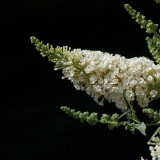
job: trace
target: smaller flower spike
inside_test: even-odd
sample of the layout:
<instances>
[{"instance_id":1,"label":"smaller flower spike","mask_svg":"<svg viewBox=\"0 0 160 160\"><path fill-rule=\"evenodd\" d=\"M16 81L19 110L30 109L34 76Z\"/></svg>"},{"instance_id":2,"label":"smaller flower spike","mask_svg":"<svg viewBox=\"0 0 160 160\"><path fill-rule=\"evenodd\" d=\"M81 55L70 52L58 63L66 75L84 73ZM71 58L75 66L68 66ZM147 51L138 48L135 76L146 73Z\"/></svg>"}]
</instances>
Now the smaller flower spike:
<instances>
[{"instance_id":1,"label":"smaller flower spike","mask_svg":"<svg viewBox=\"0 0 160 160\"><path fill-rule=\"evenodd\" d=\"M160 64L160 34L159 36L160 30L157 32L157 30L158 24L154 24L151 20L146 20L145 16L143 15L139 12L138 12L134 9L128 4L125 4L124 6L127 11L137 23L141 25L141 29L142 28L146 29L146 32L151 36L153 37L151 37L147 36L146 39L148 45L149 51L152 55L153 57L156 61L156 62Z\"/></svg>"},{"instance_id":2,"label":"smaller flower spike","mask_svg":"<svg viewBox=\"0 0 160 160\"><path fill-rule=\"evenodd\" d=\"M131 5L127 4L124 5L124 6L127 11L137 23L141 25L141 29L142 28L146 29L146 32L150 34L153 33L153 35L156 31L158 26L158 24L154 24L151 20L146 20L145 16L143 15L139 12L138 12L134 9L133 9Z\"/></svg>"}]
</instances>

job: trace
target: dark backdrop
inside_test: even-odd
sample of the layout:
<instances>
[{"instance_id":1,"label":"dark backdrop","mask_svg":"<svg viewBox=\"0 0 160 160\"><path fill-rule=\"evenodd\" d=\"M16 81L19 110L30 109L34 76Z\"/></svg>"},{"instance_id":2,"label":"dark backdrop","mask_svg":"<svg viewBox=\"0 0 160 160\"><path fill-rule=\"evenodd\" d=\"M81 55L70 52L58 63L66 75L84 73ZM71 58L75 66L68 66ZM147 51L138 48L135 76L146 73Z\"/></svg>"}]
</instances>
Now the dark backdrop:
<instances>
[{"instance_id":1,"label":"dark backdrop","mask_svg":"<svg viewBox=\"0 0 160 160\"><path fill-rule=\"evenodd\" d=\"M54 46L69 46L72 48L76 48L105 51L111 53L117 53L125 56L128 58L136 56L145 56L152 58L148 51L145 41L145 31L141 30L139 25L134 22L124 9L123 5L128 2L135 8L143 13L150 19L156 23L160 22L158 18L160 6L156 5L152 0L139 1L139 0L52 0L39 0L28 1L22 0L18 2L14 1L2 1L0 7L0 33L1 43L0 47L1 97L2 123L0 129L1 138L0 147L1 160L37 160L42 159L46 160L71 159L92 159L96 157L99 159L114 160L118 159L129 160L133 160L140 159L140 155L150 159L147 143L146 143L155 128L147 131L147 136L145 137L138 132L134 135L122 128L116 129L110 132L105 125L90 126L89 124L82 124L77 120L75 121L63 113L59 108L62 104L84 111L88 110L93 111L112 113L116 110L114 104L107 104L103 107L98 106L90 97L83 92L75 90L69 81L61 79L62 75L60 71L55 72L52 63L48 62L47 58L42 58L30 42L29 37L36 36L45 43L50 43Z\"/></svg>"}]
</instances>

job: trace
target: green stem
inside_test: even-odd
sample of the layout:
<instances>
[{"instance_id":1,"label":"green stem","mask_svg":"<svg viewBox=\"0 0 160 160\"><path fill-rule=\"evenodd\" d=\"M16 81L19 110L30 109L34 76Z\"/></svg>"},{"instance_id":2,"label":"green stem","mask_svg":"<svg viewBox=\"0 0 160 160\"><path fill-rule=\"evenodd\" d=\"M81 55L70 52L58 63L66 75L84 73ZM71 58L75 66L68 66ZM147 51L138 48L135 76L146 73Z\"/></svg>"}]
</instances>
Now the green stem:
<instances>
[{"instance_id":1,"label":"green stem","mask_svg":"<svg viewBox=\"0 0 160 160\"><path fill-rule=\"evenodd\" d=\"M120 119L130 112L130 110L127 111L120 116L119 115L119 119Z\"/></svg>"},{"instance_id":2,"label":"green stem","mask_svg":"<svg viewBox=\"0 0 160 160\"><path fill-rule=\"evenodd\" d=\"M140 121L133 118L130 119L139 124L140 122Z\"/></svg>"},{"instance_id":3,"label":"green stem","mask_svg":"<svg viewBox=\"0 0 160 160\"><path fill-rule=\"evenodd\" d=\"M160 126L160 123L145 123L147 127L148 126Z\"/></svg>"}]
</instances>

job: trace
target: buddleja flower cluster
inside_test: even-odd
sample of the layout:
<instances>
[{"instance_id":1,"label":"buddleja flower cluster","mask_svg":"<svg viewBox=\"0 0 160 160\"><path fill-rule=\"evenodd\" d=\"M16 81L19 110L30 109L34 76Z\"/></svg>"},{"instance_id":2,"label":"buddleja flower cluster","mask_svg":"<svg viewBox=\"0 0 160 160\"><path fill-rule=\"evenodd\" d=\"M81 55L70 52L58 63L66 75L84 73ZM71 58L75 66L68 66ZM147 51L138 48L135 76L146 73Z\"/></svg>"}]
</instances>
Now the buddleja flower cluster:
<instances>
[{"instance_id":1,"label":"buddleja flower cluster","mask_svg":"<svg viewBox=\"0 0 160 160\"><path fill-rule=\"evenodd\" d=\"M103 102L105 99L110 102L115 102L116 106L121 109L126 109L127 105L124 99L123 93L126 89L126 95L127 99L130 104L136 99L140 107L144 107L148 106L149 102L156 98L159 94L158 89L153 86L159 85L160 75L160 65L155 65L154 62L144 57L134 58L128 59L124 57L117 54L113 55L108 53L104 53L100 51L95 51L76 49L72 50L67 47L58 47L54 49L53 46L45 45L36 38L31 36L31 40L36 46L43 56L48 56L50 60L55 63L55 70L62 69L63 75L64 73L63 79L67 78L73 83L74 87L78 90L85 90L88 95L91 95L98 104L103 105Z\"/></svg>"}]
</instances>

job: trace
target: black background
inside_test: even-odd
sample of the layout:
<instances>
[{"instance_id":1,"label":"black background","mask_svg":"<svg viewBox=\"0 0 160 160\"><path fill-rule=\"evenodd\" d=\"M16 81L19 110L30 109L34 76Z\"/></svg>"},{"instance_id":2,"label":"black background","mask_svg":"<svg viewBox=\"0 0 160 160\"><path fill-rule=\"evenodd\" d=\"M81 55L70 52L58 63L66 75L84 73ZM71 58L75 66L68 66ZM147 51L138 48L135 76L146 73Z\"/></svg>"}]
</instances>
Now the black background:
<instances>
[{"instance_id":1,"label":"black background","mask_svg":"<svg viewBox=\"0 0 160 160\"><path fill-rule=\"evenodd\" d=\"M69 46L72 48L76 48L105 51L111 53L118 53L128 58L136 56L146 56L152 59L145 42L145 31L141 30L139 25L134 22L123 7L124 3L129 3L136 9L140 11L157 24L159 21L160 6L151 0L90 0L41 0L25 1L23 0L18 2L14 1L10 2L6 1L2 1L0 7L0 36L1 40L0 51L1 93L1 97L2 123L0 129L1 138L0 147L0 155L2 160L37 160L42 159L46 160L71 159L92 159L96 157L99 159L114 160L118 159L129 160L136 160L143 156L150 159L147 142L155 128L147 130L147 136L145 137L138 132L134 135L120 127L110 132L105 125L90 126L89 124L81 124L78 120L74 120L63 113L59 108L62 104L84 111L88 110L93 111L112 113L116 110L114 104L107 104L103 107L98 106L85 92L75 90L69 81L61 79L62 75L61 71L55 72L52 62L48 62L47 58L42 58L30 42L29 37L34 35L45 43L50 43L54 46Z\"/></svg>"}]
</instances>

